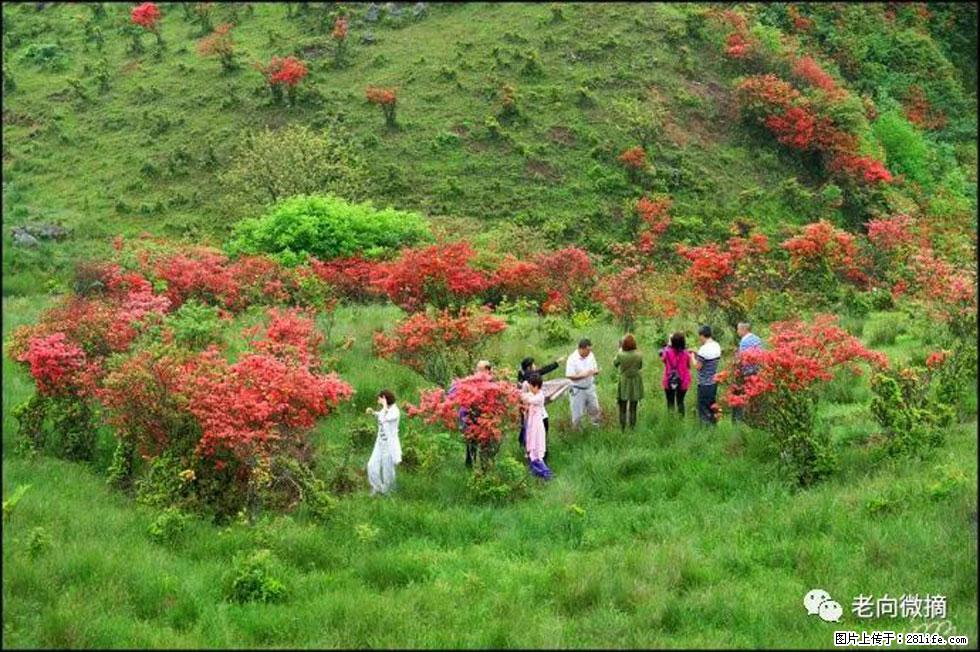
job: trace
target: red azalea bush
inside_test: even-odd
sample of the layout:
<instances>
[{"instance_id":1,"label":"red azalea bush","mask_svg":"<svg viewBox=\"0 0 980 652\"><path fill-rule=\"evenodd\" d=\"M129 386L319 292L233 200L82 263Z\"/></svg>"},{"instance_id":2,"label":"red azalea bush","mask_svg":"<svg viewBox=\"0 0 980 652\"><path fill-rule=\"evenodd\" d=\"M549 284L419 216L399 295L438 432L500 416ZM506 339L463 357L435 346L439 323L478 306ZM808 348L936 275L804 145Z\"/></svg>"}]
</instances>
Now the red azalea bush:
<instances>
[{"instance_id":1,"label":"red azalea bush","mask_svg":"<svg viewBox=\"0 0 980 652\"><path fill-rule=\"evenodd\" d=\"M204 247L194 247L183 251L163 256L153 265L156 276L167 282L166 294L176 309L191 297L209 305L217 305L230 310L236 310L244 307L239 286L229 270L227 256L215 250Z\"/></svg>"},{"instance_id":2,"label":"red azalea bush","mask_svg":"<svg viewBox=\"0 0 980 652\"><path fill-rule=\"evenodd\" d=\"M520 392L513 383L505 380L496 380L488 373L477 373L472 375L456 379L448 392L442 389L434 389L422 392L418 406L409 406L408 411L409 416L419 416L429 423L439 423L448 428L454 429L462 427L464 439L479 445L479 461L484 464L493 459L503 435L504 427L509 428L515 422L520 406Z\"/></svg>"},{"instance_id":3,"label":"red azalea bush","mask_svg":"<svg viewBox=\"0 0 980 652\"><path fill-rule=\"evenodd\" d=\"M388 296L391 301L409 312L424 310L427 304L438 308L460 308L465 302L481 293L488 288L489 280L483 272L470 266L476 252L468 242L461 241L450 244L440 244L419 248L404 249L396 260L379 265L375 285Z\"/></svg>"},{"instance_id":4,"label":"red azalea bush","mask_svg":"<svg viewBox=\"0 0 980 652\"><path fill-rule=\"evenodd\" d=\"M314 259L310 260L311 268L317 276L334 289L342 297L352 301L364 302L379 295L379 289L375 282L380 279L381 269L381 264L358 256L332 259L325 262Z\"/></svg>"},{"instance_id":5,"label":"red azalea bush","mask_svg":"<svg viewBox=\"0 0 980 652\"><path fill-rule=\"evenodd\" d=\"M837 286L840 281L846 281L854 284L863 289L868 285L868 275L863 271L856 239L854 235L835 227L824 220L804 226L801 233L784 241L781 246L790 253L792 271L801 275L803 287L818 287L824 290L829 290Z\"/></svg>"},{"instance_id":6,"label":"red azalea bush","mask_svg":"<svg viewBox=\"0 0 980 652\"><path fill-rule=\"evenodd\" d=\"M595 289L595 297L621 324L625 332L632 331L637 318L646 314L652 309L655 299L651 290L646 281L646 276L642 268L638 266L631 266L607 275L600 278Z\"/></svg>"},{"instance_id":7,"label":"red azalea bush","mask_svg":"<svg viewBox=\"0 0 980 652\"><path fill-rule=\"evenodd\" d=\"M85 391L87 384L84 377L90 366L85 353L79 346L71 342L64 333L57 332L46 336L33 337L28 340L26 350L16 356L15 360L28 365L31 375L34 379L38 390L43 395L74 395Z\"/></svg>"},{"instance_id":8,"label":"red azalea bush","mask_svg":"<svg viewBox=\"0 0 980 652\"><path fill-rule=\"evenodd\" d=\"M296 89L300 82L308 76L308 69L302 61L292 56L282 57L273 56L268 64L264 66L258 63L254 65L263 75L274 99L279 100L282 96L282 89L285 87L290 102L295 100Z\"/></svg>"},{"instance_id":9,"label":"red azalea bush","mask_svg":"<svg viewBox=\"0 0 980 652\"><path fill-rule=\"evenodd\" d=\"M217 26L212 33L201 39L197 48L199 55L203 57L217 56L226 71L235 69L234 53L234 42L230 33L234 26L230 23L222 23Z\"/></svg>"},{"instance_id":10,"label":"red azalea bush","mask_svg":"<svg viewBox=\"0 0 980 652\"><path fill-rule=\"evenodd\" d=\"M804 56L796 59L793 63L792 69L793 75L814 87L832 94L839 90L835 81L811 56Z\"/></svg>"},{"instance_id":11,"label":"red azalea bush","mask_svg":"<svg viewBox=\"0 0 980 652\"><path fill-rule=\"evenodd\" d=\"M150 2L146 2L134 7L131 11L131 22L142 27L148 31L156 33L159 28L159 22L162 16L160 9L155 3Z\"/></svg>"},{"instance_id":12,"label":"red azalea bush","mask_svg":"<svg viewBox=\"0 0 980 652\"><path fill-rule=\"evenodd\" d=\"M617 159L628 169L633 170L641 170L647 167L647 156L645 151L641 146L638 146L624 150Z\"/></svg>"},{"instance_id":13,"label":"red azalea bush","mask_svg":"<svg viewBox=\"0 0 980 652\"><path fill-rule=\"evenodd\" d=\"M346 39L348 34L349 26L348 20L342 16L338 16L335 20L331 35L332 38L337 41L342 41Z\"/></svg>"},{"instance_id":14,"label":"red azalea bush","mask_svg":"<svg viewBox=\"0 0 980 652\"><path fill-rule=\"evenodd\" d=\"M908 89L906 98L903 104L905 115L909 122L923 129L930 130L942 130L946 125L948 117L940 110L934 109L921 87L912 83Z\"/></svg>"},{"instance_id":15,"label":"red azalea bush","mask_svg":"<svg viewBox=\"0 0 980 652\"><path fill-rule=\"evenodd\" d=\"M369 86L365 89L366 98L369 103L377 105L381 107L387 127L392 128L396 127L396 117L397 91L393 88L384 88Z\"/></svg>"},{"instance_id":16,"label":"red azalea bush","mask_svg":"<svg viewBox=\"0 0 980 652\"><path fill-rule=\"evenodd\" d=\"M413 369L432 382L446 384L453 375L463 373L472 365L473 352L479 350L488 338L506 329L506 322L490 315L487 311L471 312L464 309L457 316L446 310L433 314L415 313L398 324L390 335L382 332L375 333L374 342L376 354L381 357L395 360Z\"/></svg>"},{"instance_id":17,"label":"red azalea bush","mask_svg":"<svg viewBox=\"0 0 980 652\"><path fill-rule=\"evenodd\" d=\"M526 298L541 304L548 299L547 277L539 265L533 261L521 260L512 255L507 254L494 271L490 279L489 284L495 295L492 299L507 297L511 299Z\"/></svg>"},{"instance_id":18,"label":"red azalea bush","mask_svg":"<svg viewBox=\"0 0 980 652\"><path fill-rule=\"evenodd\" d=\"M816 387L832 380L839 369L846 369L859 374L858 362L865 362L876 368L888 367L888 360L883 354L866 349L858 339L837 325L836 317L829 315L816 315L810 324L799 320L772 323L767 350L751 349L740 354L735 381L725 396L725 403L732 407L748 408L747 415L753 424L773 434L783 462L789 465L800 483L806 485L831 472L835 465L835 455L827 434L814 432L817 398ZM740 376L743 366L757 367L757 373L747 376ZM729 372L722 372L717 379L728 380Z\"/></svg>"},{"instance_id":19,"label":"red azalea bush","mask_svg":"<svg viewBox=\"0 0 980 652\"><path fill-rule=\"evenodd\" d=\"M690 278L696 290L702 295L709 306L721 310L732 327L739 321L744 320L748 312L744 293L761 285L763 274L767 271L761 261L769 249L768 239L762 234L754 233L747 237L733 236L724 245L713 243L695 247L680 244L676 245L676 253L691 263L685 275Z\"/></svg>"},{"instance_id":20,"label":"red azalea bush","mask_svg":"<svg viewBox=\"0 0 980 652\"><path fill-rule=\"evenodd\" d=\"M567 247L548 253L541 253L532 257L532 261L539 267L545 279L544 287L548 288L546 299L541 309L545 314L570 313L578 304L589 296L595 281L595 271L587 251L577 247Z\"/></svg>"}]
</instances>

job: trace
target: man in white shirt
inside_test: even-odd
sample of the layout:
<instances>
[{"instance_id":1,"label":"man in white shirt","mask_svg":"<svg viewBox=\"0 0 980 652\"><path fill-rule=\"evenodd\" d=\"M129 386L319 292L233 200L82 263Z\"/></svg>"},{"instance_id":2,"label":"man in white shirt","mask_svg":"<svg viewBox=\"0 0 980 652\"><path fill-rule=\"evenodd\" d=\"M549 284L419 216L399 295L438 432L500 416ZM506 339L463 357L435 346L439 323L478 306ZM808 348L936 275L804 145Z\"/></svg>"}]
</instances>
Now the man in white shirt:
<instances>
[{"instance_id":1,"label":"man in white shirt","mask_svg":"<svg viewBox=\"0 0 980 652\"><path fill-rule=\"evenodd\" d=\"M582 339L579 343L577 351L569 355L566 364L566 377L572 382L569 391L573 428L577 428L582 417L587 411L594 426L598 426L600 422L600 409L596 391L594 378L599 372L598 366L591 348L591 343L589 339Z\"/></svg>"}]
</instances>

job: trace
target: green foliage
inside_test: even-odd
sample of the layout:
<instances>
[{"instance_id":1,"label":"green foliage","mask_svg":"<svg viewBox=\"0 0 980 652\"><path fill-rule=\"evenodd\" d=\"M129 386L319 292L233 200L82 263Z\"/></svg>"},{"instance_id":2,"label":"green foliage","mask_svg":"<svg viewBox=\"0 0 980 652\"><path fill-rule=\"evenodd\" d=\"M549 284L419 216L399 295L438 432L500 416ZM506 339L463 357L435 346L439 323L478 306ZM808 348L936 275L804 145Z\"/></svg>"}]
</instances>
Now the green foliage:
<instances>
[{"instance_id":1,"label":"green foliage","mask_svg":"<svg viewBox=\"0 0 980 652\"><path fill-rule=\"evenodd\" d=\"M301 258L313 256L322 260L358 254L374 257L430 239L430 232L425 218L417 213L397 210L392 208L377 209L369 202L354 204L333 195L323 196L299 196L282 201L263 217L242 220L234 226L233 237L226 248L234 254L253 254L264 253L276 256L291 255Z\"/></svg>"},{"instance_id":2,"label":"green foliage","mask_svg":"<svg viewBox=\"0 0 980 652\"><path fill-rule=\"evenodd\" d=\"M493 463L475 466L473 473L467 482L467 490L472 500L476 502L501 504L519 499L526 496L529 490L529 472L520 462L510 457L504 456L496 458Z\"/></svg>"},{"instance_id":3,"label":"green foliage","mask_svg":"<svg viewBox=\"0 0 980 652\"><path fill-rule=\"evenodd\" d=\"M5 522L12 516L13 510L26 493L31 486L30 484L26 484L22 485L19 485L9 497L4 499L2 505L3 521Z\"/></svg>"},{"instance_id":4,"label":"green foliage","mask_svg":"<svg viewBox=\"0 0 980 652\"><path fill-rule=\"evenodd\" d=\"M53 71L61 71L66 69L69 63L68 58L63 48L57 44L47 43L32 43L27 46L21 56L22 61Z\"/></svg>"},{"instance_id":5,"label":"green foliage","mask_svg":"<svg viewBox=\"0 0 980 652\"><path fill-rule=\"evenodd\" d=\"M217 307L203 304L192 298L183 304L176 311L168 315L164 321L165 325L173 330L175 343L181 346L197 350L202 349L212 343L219 342L221 335L221 324Z\"/></svg>"},{"instance_id":6,"label":"green foliage","mask_svg":"<svg viewBox=\"0 0 980 652\"><path fill-rule=\"evenodd\" d=\"M36 394L14 408L13 415L18 421L18 431L21 436L21 447L30 453L46 452L70 460L91 460L94 453L97 428L94 414L86 401L74 397L46 396Z\"/></svg>"},{"instance_id":7,"label":"green foliage","mask_svg":"<svg viewBox=\"0 0 980 652\"><path fill-rule=\"evenodd\" d=\"M556 317L548 317L542 323L544 334L544 341L549 346L562 345L570 342L572 338L571 331L566 321Z\"/></svg>"},{"instance_id":8,"label":"green foliage","mask_svg":"<svg viewBox=\"0 0 980 652\"><path fill-rule=\"evenodd\" d=\"M281 571L279 562L270 549L262 549L249 553L240 553L234 558L228 580L225 595L227 600L240 603L257 602L265 603L280 602L286 598L286 587L278 575Z\"/></svg>"},{"instance_id":9,"label":"green foliage","mask_svg":"<svg viewBox=\"0 0 980 652\"><path fill-rule=\"evenodd\" d=\"M227 169L219 175L223 188L241 208L251 208L297 195L308 195L327 192L351 200L362 199L366 191L367 171L360 155L339 126L332 125L316 132L305 125L292 125L280 129L245 132L232 155Z\"/></svg>"},{"instance_id":10,"label":"green foliage","mask_svg":"<svg viewBox=\"0 0 980 652\"><path fill-rule=\"evenodd\" d=\"M455 439L449 432L439 431L432 433L417 433L406 430L402 435L401 441L403 455L401 468L410 469L417 469L422 472L434 470L458 448Z\"/></svg>"},{"instance_id":11,"label":"green foliage","mask_svg":"<svg viewBox=\"0 0 980 652\"><path fill-rule=\"evenodd\" d=\"M934 184L934 175L931 165L930 147L923 134L912 125L895 109L880 115L873 125L874 135L886 150L886 163L893 172L907 175L908 179L916 182L926 189L931 189Z\"/></svg>"},{"instance_id":12,"label":"green foliage","mask_svg":"<svg viewBox=\"0 0 980 652\"><path fill-rule=\"evenodd\" d=\"M148 529L148 533L151 539L158 543L172 546L178 542L191 518L191 517L174 507L169 507L162 512L150 525Z\"/></svg>"},{"instance_id":13,"label":"green foliage","mask_svg":"<svg viewBox=\"0 0 980 652\"><path fill-rule=\"evenodd\" d=\"M816 428L817 394L812 388L807 390L791 392L782 389L788 396L771 395L763 398L758 409L746 413L746 422L762 427L772 435L771 441L777 455L779 464L787 474L802 486L808 486L832 474L839 467L839 458L828 431L823 428Z\"/></svg>"},{"instance_id":14,"label":"green foliage","mask_svg":"<svg viewBox=\"0 0 980 652\"><path fill-rule=\"evenodd\" d=\"M52 538L45 528L39 526L31 529L28 535L27 542L28 557L34 561L52 549Z\"/></svg>"},{"instance_id":15,"label":"green foliage","mask_svg":"<svg viewBox=\"0 0 980 652\"><path fill-rule=\"evenodd\" d=\"M882 429L886 439L885 448L890 455L920 454L930 448L935 448L943 443L946 429L952 421L953 409L936 396L932 373L920 368L906 368L899 370L886 370L878 372L871 378L871 389L873 393L871 412Z\"/></svg>"}]
</instances>

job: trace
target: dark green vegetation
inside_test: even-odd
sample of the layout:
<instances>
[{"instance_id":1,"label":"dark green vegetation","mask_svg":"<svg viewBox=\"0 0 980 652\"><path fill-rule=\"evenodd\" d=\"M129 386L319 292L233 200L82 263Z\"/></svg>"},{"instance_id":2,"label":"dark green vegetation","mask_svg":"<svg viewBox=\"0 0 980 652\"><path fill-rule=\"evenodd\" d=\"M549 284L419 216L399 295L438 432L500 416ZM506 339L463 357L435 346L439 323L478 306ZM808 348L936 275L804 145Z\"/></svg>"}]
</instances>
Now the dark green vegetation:
<instances>
[{"instance_id":1,"label":"dark green vegetation","mask_svg":"<svg viewBox=\"0 0 980 652\"><path fill-rule=\"evenodd\" d=\"M419 375L371 355L370 334L404 316L391 306L341 307L329 335L333 345L355 337L350 349L336 348L335 369L358 390L354 402L320 424L315 444L321 474L340 495L335 514L323 525L304 512L222 527L141 505L105 484L114 440L100 430L96 460L88 465L18 454L13 408L34 392L29 376L3 359L3 496L31 484L4 516L4 646L33 646L766 646L831 647L834 626L805 615L800 601L808 590L821 586L844 605L846 629L914 629L912 620L857 620L849 612L852 597L936 593L947 595L950 632L976 638L976 420L953 425L941 447L918 458L888 458L881 453L867 379L840 378L828 387L817 419L842 455L840 472L806 491L793 491L776 472L775 454L762 433L725 424L709 434L667 419L651 370L637 434L621 436L613 423L613 384L605 377L599 387L608 425L573 435L565 401L552 407L551 485L531 483L528 498L495 507L471 501L462 443L403 419L406 459L393 497L371 500L362 474L373 436L363 411L382 384L411 401L425 385ZM162 5L166 50L158 60L149 34L141 57L128 54L128 4L106 5L102 18L88 5L4 5L3 333L35 319L67 285L75 261L108 251L113 236L146 233L221 246L240 220L267 214L266 202L299 192L338 190L347 199L429 215L434 235L469 236L479 248L535 252L555 243L579 242L598 254L632 234L630 202L644 192L668 192L675 202L670 237L694 242L724 236L735 218L750 218L769 232L823 218L857 227L816 163L776 145L772 137L741 122L730 91L738 72L706 34L698 5L430 5L426 17L365 24L353 18L345 66L335 67L326 10L317 3L214 7L213 24L232 20L239 67L231 72L195 53L203 29L177 5ZM889 168L917 184L888 194L893 210L922 207L939 225L976 223L976 10L934 4L927 31L912 29L914 7L885 23L880 11L847 5L836 23L827 4L806 44L855 62L839 71L854 91L871 96L880 114L869 129ZM513 367L528 352L543 360L571 352L573 338L589 334L606 369L620 332L610 323L545 321L520 313L482 357ZM896 361L919 360L933 347L927 321L905 323L895 312L845 318L847 327ZM293 52L311 68L292 107L273 101L251 62ZM902 104L913 82L948 114L945 127L926 131L911 126ZM30 249L12 247L10 227L42 220L72 228L69 238ZM203 343L218 326L215 310L187 304L175 317L179 337ZM363 93L366 84L398 88L398 128L390 131ZM616 158L638 142L647 147L653 170L632 181ZM788 27L784 3L759 8L763 40ZM320 134L298 157L295 139L281 146L286 125ZM637 338L654 370L654 331L643 324ZM257 186L259 160L276 173L277 186ZM243 249L279 248L272 236L251 240ZM500 455L517 458L513 432Z\"/></svg>"}]
</instances>

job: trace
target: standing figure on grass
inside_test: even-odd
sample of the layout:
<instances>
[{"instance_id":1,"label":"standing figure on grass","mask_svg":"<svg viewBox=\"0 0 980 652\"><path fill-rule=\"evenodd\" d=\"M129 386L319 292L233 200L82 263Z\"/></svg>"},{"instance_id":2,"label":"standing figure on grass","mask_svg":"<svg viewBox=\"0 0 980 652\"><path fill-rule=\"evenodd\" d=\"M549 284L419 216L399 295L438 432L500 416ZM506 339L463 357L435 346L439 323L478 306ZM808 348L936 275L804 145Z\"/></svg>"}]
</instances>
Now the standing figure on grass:
<instances>
[{"instance_id":1,"label":"standing figure on grass","mask_svg":"<svg viewBox=\"0 0 980 652\"><path fill-rule=\"evenodd\" d=\"M527 381L528 391L522 392L521 397L525 411L526 437L526 452L532 474L545 479L551 479L552 473L544 461L546 450L546 432L544 422L545 404L545 395L542 389L542 377L537 374L531 374Z\"/></svg>"},{"instance_id":2,"label":"standing figure on grass","mask_svg":"<svg viewBox=\"0 0 980 652\"><path fill-rule=\"evenodd\" d=\"M568 356L566 367L566 378L571 381L570 396L572 427L577 428L582 417L587 411L590 416L593 426L599 426L601 414L595 386L595 378L600 372L592 348L591 341L585 337L579 343L577 351Z\"/></svg>"},{"instance_id":3,"label":"standing figure on grass","mask_svg":"<svg viewBox=\"0 0 980 652\"><path fill-rule=\"evenodd\" d=\"M400 414L399 409L395 402L395 395L389 390L385 389L378 393L378 402L380 409L376 410L367 407L366 413L374 415L378 422L378 429L377 436L372 454L367 465L368 478L371 488L371 495L379 494L387 494L394 484L395 478L395 466L401 462L402 455L398 431L399 427Z\"/></svg>"},{"instance_id":4,"label":"standing figure on grass","mask_svg":"<svg viewBox=\"0 0 980 652\"><path fill-rule=\"evenodd\" d=\"M479 411L474 409L472 410L466 407L460 407L458 413L458 421L460 432L465 433L468 425L479 416ZM472 467L473 462L477 455L478 444L474 441L466 440L466 455L465 464L467 468ZM492 376L492 366L490 362L486 360L479 360L476 365L475 373L482 373ZM455 381L447 392L447 396L451 397L456 391Z\"/></svg>"},{"instance_id":5,"label":"standing figure on grass","mask_svg":"<svg viewBox=\"0 0 980 652\"><path fill-rule=\"evenodd\" d=\"M624 432L628 423L631 430L636 427L638 402L644 397L644 390L641 372L643 364L642 354L638 351L635 337L631 334L627 334L622 341L613 363L619 371L617 390L617 400L621 430Z\"/></svg>"},{"instance_id":6,"label":"standing figure on grass","mask_svg":"<svg viewBox=\"0 0 980 652\"><path fill-rule=\"evenodd\" d=\"M721 355L720 345L713 338L712 327L703 324L699 329L698 334L701 345L696 354L692 353L692 360L698 372L697 409L701 424L716 425L714 407L717 401L717 387L715 376L718 371Z\"/></svg>"},{"instance_id":7,"label":"standing figure on grass","mask_svg":"<svg viewBox=\"0 0 980 652\"><path fill-rule=\"evenodd\" d=\"M682 418L685 414L684 400L691 381L691 354L686 348L685 334L676 331L670 337L668 344L661 349L660 356L664 364L664 370L662 384L665 394L668 411L676 411Z\"/></svg>"},{"instance_id":8,"label":"standing figure on grass","mask_svg":"<svg viewBox=\"0 0 980 652\"><path fill-rule=\"evenodd\" d=\"M751 350L764 350L764 344L760 337L752 332L750 322L738 322L737 327L737 332L740 339L735 361L736 373L736 380L741 386L748 377L758 374L759 368L758 364L743 363L741 357L744 352ZM732 410L732 422L740 422L743 418L744 408L740 406L734 406Z\"/></svg>"},{"instance_id":9,"label":"standing figure on grass","mask_svg":"<svg viewBox=\"0 0 980 652\"><path fill-rule=\"evenodd\" d=\"M555 400L569 388L572 383L566 378L561 378L544 381L543 376L557 369L564 358L560 358L540 368L536 366L533 357L527 357L522 360L518 376L518 384L522 392L529 391L527 381L532 375L536 374L542 377L542 390L545 396L545 404L549 403ZM521 449L526 448L526 421L523 414L518 439ZM549 431L549 416L545 407L544 412L544 424L546 436ZM547 463L547 451L543 460Z\"/></svg>"}]
</instances>

